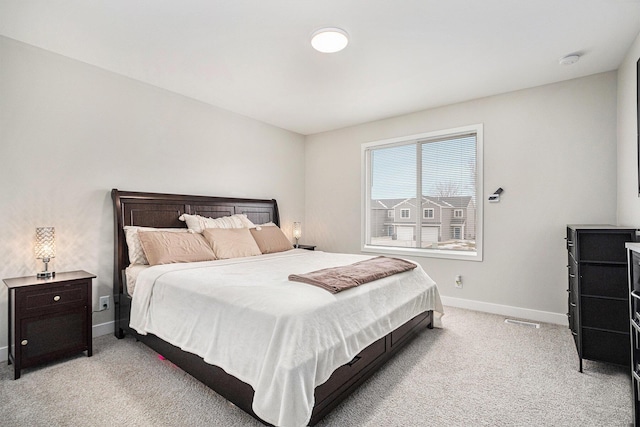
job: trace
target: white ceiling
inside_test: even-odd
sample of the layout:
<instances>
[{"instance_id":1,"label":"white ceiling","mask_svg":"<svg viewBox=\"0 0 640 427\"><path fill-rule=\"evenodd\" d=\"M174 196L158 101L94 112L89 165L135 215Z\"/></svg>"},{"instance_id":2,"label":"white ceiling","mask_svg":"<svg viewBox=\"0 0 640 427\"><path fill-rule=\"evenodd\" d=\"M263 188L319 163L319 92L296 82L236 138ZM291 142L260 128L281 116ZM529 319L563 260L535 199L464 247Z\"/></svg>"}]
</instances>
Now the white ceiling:
<instances>
[{"instance_id":1,"label":"white ceiling","mask_svg":"<svg viewBox=\"0 0 640 427\"><path fill-rule=\"evenodd\" d=\"M210 0L0 0L0 34L271 124L306 135L467 100L617 69L640 29L640 0ZM333 55L316 52L310 46L310 34L324 26L340 27L349 33L351 41L346 49ZM558 65L559 57L578 52L584 56L572 66Z\"/></svg>"}]
</instances>

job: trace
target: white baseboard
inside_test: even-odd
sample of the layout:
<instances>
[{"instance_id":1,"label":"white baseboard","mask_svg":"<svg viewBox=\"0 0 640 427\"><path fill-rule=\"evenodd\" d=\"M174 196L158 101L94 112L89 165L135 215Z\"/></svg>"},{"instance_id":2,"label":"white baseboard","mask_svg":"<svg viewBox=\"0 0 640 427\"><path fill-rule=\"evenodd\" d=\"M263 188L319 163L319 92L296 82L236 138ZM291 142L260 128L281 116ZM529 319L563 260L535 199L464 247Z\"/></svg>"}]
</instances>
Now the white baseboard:
<instances>
[{"instance_id":1,"label":"white baseboard","mask_svg":"<svg viewBox=\"0 0 640 427\"><path fill-rule=\"evenodd\" d=\"M115 323L114 321L110 321L101 324L93 325L92 330L93 338L104 335L111 334L114 332Z\"/></svg>"},{"instance_id":2,"label":"white baseboard","mask_svg":"<svg viewBox=\"0 0 640 427\"><path fill-rule=\"evenodd\" d=\"M93 338L104 335L110 334L114 332L115 322L111 321L100 324L92 326L92 333ZM8 361L8 346L3 346L5 347L0 347L0 361Z\"/></svg>"},{"instance_id":3,"label":"white baseboard","mask_svg":"<svg viewBox=\"0 0 640 427\"><path fill-rule=\"evenodd\" d=\"M521 319L568 326L568 320L566 314L556 313L529 309L517 307L477 301L451 297L441 296L442 303L449 306L496 314Z\"/></svg>"}]
</instances>

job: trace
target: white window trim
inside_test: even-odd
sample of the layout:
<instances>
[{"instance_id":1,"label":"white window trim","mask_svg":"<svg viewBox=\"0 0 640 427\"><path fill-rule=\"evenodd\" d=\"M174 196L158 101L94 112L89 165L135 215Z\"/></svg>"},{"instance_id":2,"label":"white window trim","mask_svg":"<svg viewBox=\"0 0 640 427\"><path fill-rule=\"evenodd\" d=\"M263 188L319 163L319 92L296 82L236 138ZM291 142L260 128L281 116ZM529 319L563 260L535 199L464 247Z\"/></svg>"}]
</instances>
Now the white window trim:
<instances>
[{"instance_id":1,"label":"white window trim","mask_svg":"<svg viewBox=\"0 0 640 427\"><path fill-rule=\"evenodd\" d=\"M435 217L435 209L433 208L423 208L423 219L434 219ZM429 211L431 212L431 216L426 216L426 212Z\"/></svg>"},{"instance_id":2,"label":"white window trim","mask_svg":"<svg viewBox=\"0 0 640 427\"><path fill-rule=\"evenodd\" d=\"M393 210L388 210L387 213L387 218L390 219L395 219L395 211Z\"/></svg>"},{"instance_id":3,"label":"white window trim","mask_svg":"<svg viewBox=\"0 0 640 427\"><path fill-rule=\"evenodd\" d=\"M464 216L464 210L462 209L454 209L453 213L453 217L456 218L463 218ZM459 216L458 214L459 212Z\"/></svg>"},{"instance_id":4,"label":"white window trim","mask_svg":"<svg viewBox=\"0 0 640 427\"><path fill-rule=\"evenodd\" d=\"M408 208L401 208L400 211L400 219L410 219L410 209ZM403 216L404 211L405 212L407 212L407 216Z\"/></svg>"},{"instance_id":5,"label":"white window trim","mask_svg":"<svg viewBox=\"0 0 640 427\"><path fill-rule=\"evenodd\" d=\"M361 144L361 219L361 252L375 253L450 259L477 261L483 261L484 226L483 221L484 195L483 190L483 124L476 124L452 129L448 129L420 134L369 142ZM370 179L369 174L365 172L370 170L370 160L366 150L373 147L401 145L419 140L468 134L469 133L476 133L476 176L477 182L476 205L477 224L476 235L476 253L466 253L462 251L456 251L435 249L425 250L414 248L390 247L373 246L366 243L370 237L367 225L370 221L369 197Z\"/></svg>"}]
</instances>

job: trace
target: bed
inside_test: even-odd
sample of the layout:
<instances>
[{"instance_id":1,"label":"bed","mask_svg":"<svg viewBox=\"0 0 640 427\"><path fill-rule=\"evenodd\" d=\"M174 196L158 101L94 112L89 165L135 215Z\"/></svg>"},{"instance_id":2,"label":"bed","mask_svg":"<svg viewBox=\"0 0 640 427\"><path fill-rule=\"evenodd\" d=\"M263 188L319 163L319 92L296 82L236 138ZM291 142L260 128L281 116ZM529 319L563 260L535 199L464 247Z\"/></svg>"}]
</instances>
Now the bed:
<instances>
[{"instance_id":1,"label":"bed","mask_svg":"<svg viewBox=\"0 0 640 427\"><path fill-rule=\"evenodd\" d=\"M156 283L159 288L154 292L170 302L179 300L180 289L173 283L189 281L189 287L206 289L207 277L224 271L228 282L242 276L239 271L256 271L250 281L256 283L261 275L267 276L280 267L279 275L313 270L316 266L335 265L361 259L362 255L342 255L307 251L300 249L246 258L173 265L159 265L142 271L136 280L135 302L127 288L127 268L130 262L124 227L132 226L179 229L186 225L178 219L183 213L212 218L220 218L243 213L253 224L280 223L276 200L259 200L119 191L114 189L112 195L115 218L114 283L115 335L120 338L130 334L263 423L277 425L314 425L335 407L400 349L421 331L434 325L434 310L442 311L435 284L429 288L427 300L402 302L402 309L396 308L386 317L355 327L356 332L346 334L345 349L335 347L325 335L316 335L315 341L326 341L329 355L314 359L310 364L316 374L309 393L309 381L300 380L302 384L294 384L299 371L288 370L289 349L296 346L305 351L302 341L314 340L314 331L323 334L324 322L316 319L323 310L341 317L350 316L348 308L357 306L359 299L367 298L372 308L390 284L380 280L334 297L325 291L308 285L265 280L265 284L251 290L262 301L274 297L266 309L253 310L256 302L234 309L257 313L254 321L246 315L236 317L242 321L219 323L228 326L211 332L217 334L213 339L224 351L217 351L213 344L203 350L191 347L206 340L177 341L168 338L161 328L161 323L174 324L181 320L168 320L171 312L161 311L160 302L144 305L148 311L141 315L141 301L145 292L150 301L152 293L144 290ZM222 340L237 332L230 329L244 322L254 322L255 328L244 334L243 345L249 343L265 350L263 363L270 358L275 371L266 376L249 363L241 364L241 369L231 367L220 353L225 353L227 358L242 359L242 355L250 351L238 349ZM259 334L260 326L269 325L272 317L277 324L284 318L293 320L274 346L274 338L264 339L271 329ZM246 294L228 293L229 286L212 292L215 299L245 300L248 285L238 282L235 287ZM316 322L313 329L307 325L292 327L313 317ZM221 317L228 310L221 306L209 312ZM201 300L184 301L188 307L204 303L204 295ZM408 310L420 312L407 318ZM282 397L272 391L282 389ZM354 313L354 324L361 322ZM275 353L266 352L271 347L276 348ZM210 321L199 314L205 324ZM310 309L299 308L310 303ZM170 277L181 278L171 282ZM290 298L286 303L278 302Z\"/></svg>"}]
</instances>

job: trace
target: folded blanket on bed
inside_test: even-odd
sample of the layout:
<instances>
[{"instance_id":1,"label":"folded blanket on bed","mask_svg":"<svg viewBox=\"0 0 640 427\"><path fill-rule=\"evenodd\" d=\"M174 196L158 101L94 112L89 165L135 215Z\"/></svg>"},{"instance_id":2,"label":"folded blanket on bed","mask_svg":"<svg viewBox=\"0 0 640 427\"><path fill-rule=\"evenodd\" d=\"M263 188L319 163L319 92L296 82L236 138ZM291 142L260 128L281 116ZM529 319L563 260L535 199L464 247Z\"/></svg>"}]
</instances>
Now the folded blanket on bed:
<instances>
[{"instance_id":1,"label":"folded blanket on bed","mask_svg":"<svg viewBox=\"0 0 640 427\"><path fill-rule=\"evenodd\" d=\"M416 268L416 264L405 260L391 257L380 256L375 258L370 259L343 266L323 269L303 274L292 274L287 277L291 281L296 281L318 286L334 294L356 286Z\"/></svg>"}]
</instances>

